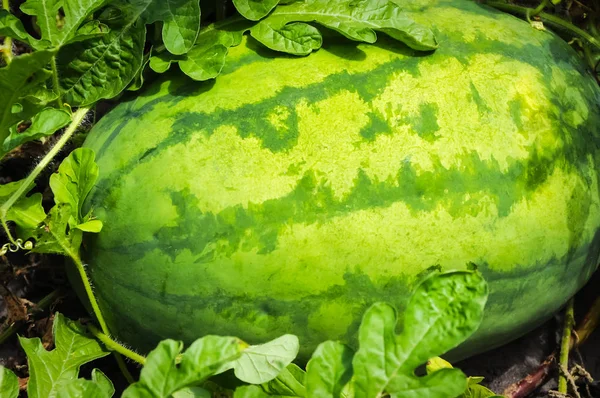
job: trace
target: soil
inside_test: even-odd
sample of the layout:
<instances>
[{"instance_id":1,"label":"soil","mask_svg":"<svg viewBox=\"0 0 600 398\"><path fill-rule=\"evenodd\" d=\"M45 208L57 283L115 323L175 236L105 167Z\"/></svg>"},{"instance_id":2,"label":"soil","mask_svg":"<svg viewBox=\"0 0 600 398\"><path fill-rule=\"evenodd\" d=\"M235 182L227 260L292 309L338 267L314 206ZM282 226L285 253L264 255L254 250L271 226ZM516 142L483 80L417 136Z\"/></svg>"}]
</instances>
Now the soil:
<instances>
[{"instance_id":1,"label":"soil","mask_svg":"<svg viewBox=\"0 0 600 398\"><path fill-rule=\"evenodd\" d=\"M555 317L526 335L506 345L455 364L468 375L485 377L484 384L497 393L501 393L511 384L517 382L536 369L551 353L559 348L563 324L563 318L562 313L558 313ZM594 380L600 380L600 330L596 330L571 356L571 366L577 364L583 366ZM596 272L590 281L577 295L575 299L575 315L576 321L580 321L589 309L593 301L598 297L600 282L600 272ZM530 397L536 398L547 397L549 391L556 388L557 372L554 366L549 381ZM597 390L592 397L600 397L600 390Z\"/></svg>"}]
</instances>

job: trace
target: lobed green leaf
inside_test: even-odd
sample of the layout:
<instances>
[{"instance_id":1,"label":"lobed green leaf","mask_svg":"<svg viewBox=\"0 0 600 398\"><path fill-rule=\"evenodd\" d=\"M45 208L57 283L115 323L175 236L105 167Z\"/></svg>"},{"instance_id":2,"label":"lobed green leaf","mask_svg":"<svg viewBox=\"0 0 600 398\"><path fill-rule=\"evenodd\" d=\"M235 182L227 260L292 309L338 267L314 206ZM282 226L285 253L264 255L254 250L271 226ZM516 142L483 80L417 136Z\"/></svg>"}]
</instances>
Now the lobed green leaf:
<instances>
[{"instance_id":1,"label":"lobed green leaf","mask_svg":"<svg viewBox=\"0 0 600 398\"><path fill-rule=\"evenodd\" d=\"M96 182L98 175L98 168L93 150L86 148L77 148L60 165L57 172L50 177L50 186L53 192L56 205L50 211L44 221L44 226L36 229L35 234L36 243L32 252L76 255L81 244L83 232L99 232L102 227L102 222L92 218L92 210L86 214L82 213L83 202Z\"/></svg>"},{"instance_id":2,"label":"lobed green leaf","mask_svg":"<svg viewBox=\"0 0 600 398\"><path fill-rule=\"evenodd\" d=\"M29 398L42 398L55 396L69 384L77 379L81 365L110 354L93 338L87 335L85 328L80 323L69 320L57 312L53 326L53 334L56 348L51 351L46 351L38 337L31 339L20 337L19 340L28 358L30 376L27 389Z\"/></svg>"},{"instance_id":3,"label":"lobed green leaf","mask_svg":"<svg viewBox=\"0 0 600 398\"><path fill-rule=\"evenodd\" d=\"M37 89L45 81L49 78L48 74L44 73L44 69L54 54L54 51L44 50L32 53L14 57L9 65L0 68L0 92L3 93L0 97L0 142L3 143L10 134L10 127L30 117L40 109L36 107L29 107L24 103L23 98Z\"/></svg>"},{"instance_id":4,"label":"lobed green leaf","mask_svg":"<svg viewBox=\"0 0 600 398\"><path fill-rule=\"evenodd\" d=\"M275 379L267 383L261 385L262 389L267 393L271 395L276 395L300 397L305 397L307 394L305 386L305 380L306 376L305 372L296 365L292 363L283 370L280 373Z\"/></svg>"},{"instance_id":5,"label":"lobed green leaf","mask_svg":"<svg viewBox=\"0 0 600 398\"><path fill-rule=\"evenodd\" d=\"M99 369L92 369L92 380L82 379L76 379L69 382L60 388L56 396L58 398L109 398L113 396L115 391L113 384Z\"/></svg>"},{"instance_id":6,"label":"lobed green leaf","mask_svg":"<svg viewBox=\"0 0 600 398\"><path fill-rule=\"evenodd\" d=\"M77 253L82 241L82 230L67 227L72 218L73 210L69 204L60 204L54 206L49 212L43 222L43 226L34 230L35 245L31 252L38 253L58 254L69 256Z\"/></svg>"},{"instance_id":7,"label":"lobed green leaf","mask_svg":"<svg viewBox=\"0 0 600 398\"><path fill-rule=\"evenodd\" d=\"M318 346L307 365L306 380L306 389L309 396L328 398L338 398L342 396L342 391L344 387L350 380L352 376L352 360L354 353L349 347L338 342L330 341L326 341Z\"/></svg>"},{"instance_id":8,"label":"lobed green leaf","mask_svg":"<svg viewBox=\"0 0 600 398\"><path fill-rule=\"evenodd\" d=\"M86 19L90 15L104 5L109 0L28 0L19 7L25 13L35 17L41 33L41 41L35 45L38 48L60 47L67 44L77 37L79 27ZM61 23L57 24L57 18L61 18Z\"/></svg>"},{"instance_id":9,"label":"lobed green leaf","mask_svg":"<svg viewBox=\"0 0 600 398\"><path fill-rule=\"evenodd\" d=\"M229 47L236 46L241 42L243 33L250 25L245 21L231 23L228 21L224 23L212 25L203 31L200 35L196 45L182 58L177 60L174 56L160 58L155 60L153 70L161 73L167 70L171 63L178 60L180 68L183 72L194 80L202 81L215 78L221 71L224 66Z\"/></svg>"},{"instance_id":10,"label":"lobed green leaf","mask_svg":"<svg viewBox=\"0 0 600 398\"><path fill-rule=\"evenodd\" d=\"M26 240L33 236L35 231L38 226L46 217L42 204L42 193L36 193L30 196L23 196L10 207L7 212L6 219L15 223L17 228L18 235L21 239ZM22 180L14 182L8 183L0 186L0 203L6 202L20 187L25 182ZM32 185L28 191L32 189Z\"/></svg>"},{"instance_id":11,"label":"lobed green leaf","mask_svg":"<svg viewBox=\"0 0 600 398\"><path fill-rule=\"evenodd\" d=\"M89 105L101 99L108 99L117 96L128 86L142 66L146 31L145 23L141 18L152 0L119 0L112 3L113 7L118 7L118 15L113 16L107 11L108 16L104 16L106 24L110 29L108 33L86 40L74 42L60 49L57 58L61 89L64 100L73 106Z\"/></svg>"},{"instance_id":12,"label":"lobed green leaf","mask_svg":"<svg viewBox=\"0 0 600 398\"><path fill-rule=\"evenodd\" d=\"M129 386L123 394L123 398L152 397L168 397L181 389L199 384L209 377L222 372L230 368L230 363L238 358L245 347L244 343L233 337L206 336L197 340L180 356L184 344L173 340L164 340L148 355L145 365L141 372L139 381ZM182 358L179 364L177 358Z\"/></svg>"},{"instance_id":13,"label":"lobed green leaf","mask_svg":"<svg viewBox=\"0 0 600 398\"><path fill-rule=\"evenodd\" d=\"M299 342L297 337L293 335L285 335L264 344L251 346L244 350L238 359L232 363L235 375L240 380L252 384L260 384L268 382L276 378L282 370L286 368L297 356L299 349Z\"/></svg>"},{"instance_id":14,"label":"lobed green leaf","mask_svg":"<svg viewBox=\"0 0 600 398\"><path fill-rule=\"evenodd\" d=\"M427 51L437 48L437 43L431 30L415 22L402 12L400 6L390 0L345 0L333 2L325 0L287 1L275 1L236 0L235 4L241 14L256 22L234 19L213 24L200 32L195 46L181 59L164 55L154 55L150 61L150 67L158 73L166 72L173 62L178 62L182 71L194 80L207 80L216 77L222 69L227 55L227 49L240 43L242 35L248 31L252 37L270 49L295 55L307 55L321 47L323 40L321 33L312 23L316 23L336 31L352 40L373 43L377 38L376 31L382 32L405 43L416 50Z\"/></svg>"},{"instance_id":15,"label":"lobed green leaf","mask_svg":"<svg viewBox=\"0 0 600 398\"><path fill-rule=\"evenodd\" d=\"M381 303L373 305L365 314L359 330L359 349L353 359L355 398L371 398L387 393L392 397L440 397L457 396L464 392L467 386L467 380L463 373L456 369L442 369L423 377L415 377L414 370L430 358L444 353L461 343L476 330L481 321L487 296L487 285L479 272L461 271L436 275L427 279L420 284L411 298L403 315L404 327L401 334L396 335L395 331L397 319L395 311L391 306Z\"/></svg>"},{"instance_id":16,"label":"lobed green leaf","mask_svg":"<svg viewBox=\"0 0 600 398\"><path fill-rule=\"evenodd\" d=\"M313 51L321 48L323 40L321 35L318 29L305 23L298 22L294 22L279 27L275 27L268 23L260 23L250 30L251 36L270 49L295 55L307 55Z\"/></svg>"},{"instance_id":17,"label":"lobed green leaf","mask_svg":"<svg viewBox=\"0 0 600 398\"><path fill-rule=\"evenodd\" d=\"M24 132L17 132L17 125L10 126L10 134L3 143L2 147L2 151L6 153L24 143L52 135L59 129L66 126L71 120L71 115L67 111L51 108L45 108L35 115L31 120L31 124Z\"/></svg>"},{"instance_id":18,"label":"lobed green leaf","mask_svg":"<svg viewBox=\"0 0 600 398\"><path fill-rule=\"evenodd\" d=\"M162 52L164 53L159 53L150 57L149 62L149 67L157 73L163 73L170 69L169 68L174 60L170 53Z\"/></svg>"},{"instance_id":19,"label":"lobed green leaf","mask_svg":"<svg viewBox=\"0 0 600 398\"><path fill-rule=\"evenodd\" d=\"M187 53L195 43L200 31L201 12L198 0L152 0L143 17L146 23L152 23L158 21L163 21L162 38L165 46L168 51L173 54L180 55Z\"/></svg>"},{"instance_id":20,"label":"lobed green leaf","mask_svg":"<svg viewBox=\"0 0 600 398\"><path fill-rule=\"evenodd\" d=\"M209 391L201 387L186 387L172 394L172 398L212 398L213 394Z\"/></svg>"},{"instance_id":21,"label":"lobed green leaf","mask_svg":"<svg viewBox=\"0 0 600 398\"><path fill-rule=\"evenodd\" d=\"M69 224L74 227L79 224L87 221L87 215L82 215L83 202L93 187L98 177L99 171L97 164L95 162L95 155L94 151L88 148L78 148L73 151L60 165L56 173L52 174L50 178L49 184L54 195L55 204L68 204L73 210L73 222Z\"/></svg>"},{"instance_id":22,"label":"lobed green leaf","mask_svg":"<svg viewBox=\"0 0 600 398\"><path fill-rule=\"evenodd\" d=\"M280 0L233 0L233 4L241 15L248 20L257 21L263 18L267 15L276 7Z\"/></svg>"},{"instance_id":23,"label":"lobed green leaf","mask_svg":"<svg viewBox=\"0 0 600 398\"><path fill-rule=\"evenodd\" d=\"M4 9L0 9L0 36L8 37L19 40L28 44L35 48L37 40L28 34L23 25L21 21L16 16L12 15L9 11Z\"/></svg>"},{"instance_id":24,"label":"lobed green leaf","mask_svg":"<svg viewBox=\"0 0 600 398\"><path fill-rule=\"evenodd\" d=\"M219 75L224 65L225 59L228 52L228 48L221 44L216 44L207 47L201 46L196 46L191 49L184 60L179 61L179 67L186 75L195 80L202 81L212 79ZM162 70L163 69L168 65L162 64Z\"/></svg>"},{"instance_id":25,"label":"lobed green leaf","mask_svg":"<svg viewBox=\"0 0 600 398\"><path fill-rule=\"evenodd\" d=\"M431 30L417 23L402 12L400 6L390 0L344 0L333 2L325 0L311 0L304 2L295 2L288 5L280 5L266 18L250 29L251 35L266 46L275 50L287 52L288 48L294 50L293 54L304 55L319 47L310 49L308 45L299 48L298 43L306 43L315 46L317 41L316 34L321 35L315 30L306 28L302 31L298 26L299 22L307 27L306 23L314 22L334 30L352 40L373 43L377 38L375 31L379 31L403 42L415 50L424 51L437 49L437 43ZM297 26L291 29L286 26L295 22Z\"/></svg>"}]
</instances>

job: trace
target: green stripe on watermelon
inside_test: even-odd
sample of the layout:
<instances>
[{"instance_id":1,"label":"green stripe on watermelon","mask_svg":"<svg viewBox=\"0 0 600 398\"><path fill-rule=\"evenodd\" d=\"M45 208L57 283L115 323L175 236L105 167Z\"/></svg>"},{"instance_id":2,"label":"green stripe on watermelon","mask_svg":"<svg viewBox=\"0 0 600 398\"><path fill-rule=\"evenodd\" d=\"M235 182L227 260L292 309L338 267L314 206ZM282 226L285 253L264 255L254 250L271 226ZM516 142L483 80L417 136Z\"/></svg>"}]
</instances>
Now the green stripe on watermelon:
<instances>
[{"instance_id":1,"label":"green stripe on watermelon","mask_svg":"<svg viewBox=\"0 0 600 398\"><path fill-rule=\"evenodd\" d=\"M460 349L463 356L490 347L522 334L551 315L585 282L597 265L600 220L598 131L600 90L569 46L550 33L532 30L526 23L466 1L439 2L457 8L440 7L412 16L435 30L441 49L424 57L382 37L377 45L333 43L304 59L278 56L247 40L232 50L228 63L216 82L199 84L179 79L161 81L134 100L123 103L101 120L85 143L98 153L101 177L87 204L104 223L104 232L86 241L86 257L99 300L119 338L146 349L162 337L192 340L204 333L231 334L255 342L290 332L301 336L305 356L322 340L336 338L351 341L363 311L374 301L388 301L401 308L419 275L431 265L453 270L476 262L490 283L491 294L484 322L478 334Z\"/></svg>"}]
</instances>

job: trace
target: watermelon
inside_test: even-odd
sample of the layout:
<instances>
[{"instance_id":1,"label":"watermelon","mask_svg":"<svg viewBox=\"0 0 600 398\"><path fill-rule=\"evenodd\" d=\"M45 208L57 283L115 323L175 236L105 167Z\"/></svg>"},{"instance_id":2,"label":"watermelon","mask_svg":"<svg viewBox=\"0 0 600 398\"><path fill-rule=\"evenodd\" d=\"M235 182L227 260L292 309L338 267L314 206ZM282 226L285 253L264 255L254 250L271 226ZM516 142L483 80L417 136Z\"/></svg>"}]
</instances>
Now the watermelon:
<instances>
[{"instance_id":1,"label":"watermelon","mask_svg":"<svg viewBox=\"0 0 600 398\"><path fill-rule=\"evenodd\" d=\"M456 270L476 265L490 284L490 296L481 328L455 354L463 357L508 342L549 318L585 283L597 267L600 247L599 147L600 141L600 89L574 51L552 32L533 29L528 23L470 1L421 0L407 5L412 18L432 28L440 45L436 52L421 54L382 35L375 45L328 39L324 48L304 58L275 54L248 38L231 50L222 73L215 81L196 83L172 73L133 98L122 102L95 125L84 145L95 150L101 176L84 205L105 223L102 233L85 239L84 258L101 307L115 336L141 350L149 350L159 339L174 338L189 342L205 334L234 335L255 344L289 332L300 337L302 358L306 358L318 343L331 338L352 344L364 310L378 300L394 304L400 315L415 284L431 269Z\"/></svg>"}]
</instances>

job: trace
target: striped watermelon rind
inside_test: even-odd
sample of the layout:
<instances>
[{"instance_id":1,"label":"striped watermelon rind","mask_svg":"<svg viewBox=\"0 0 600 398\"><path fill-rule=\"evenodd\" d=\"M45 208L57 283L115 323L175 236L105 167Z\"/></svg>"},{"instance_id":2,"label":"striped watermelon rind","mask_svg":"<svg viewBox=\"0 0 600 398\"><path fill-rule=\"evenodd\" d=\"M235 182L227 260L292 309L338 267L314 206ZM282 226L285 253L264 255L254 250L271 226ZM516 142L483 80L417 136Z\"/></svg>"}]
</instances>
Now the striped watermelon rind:
<instances>
[{"instance_id":1,"label":"striped watermelon rind","mask_svg":"<svg viewBox=\"0 0 600 398\"><path fill-rule=\"evenodd\" d=\"M150 349L159 339L169 337L191 341L203 334L235 335L254 344L289 332L300 336L304 358L322 340L339 339L352 343L363 312L372 302L387 301L402 309L415 283L428 268L463 269L474 262L489 282L490 296L481 328L456 354L463 356L499 345L531 329L552 315L594 273L599 257L600 198L598 184L599 88L573 50L551 32L534 30L526 23L473 2L432 0L416 2L411 17L434 30L441 48L425 56L383 37L375 45L329 42L322 50L302 59L273 54L249 40L232 49L222 73L215 82L198 84L170 75L133 99L122 103L97 123L84 145L96 151L101 177L86 203L105 224L101 234L87 238L84 253L100 304L118 338L142 349Z\"/></svg>"}]
</instances>

